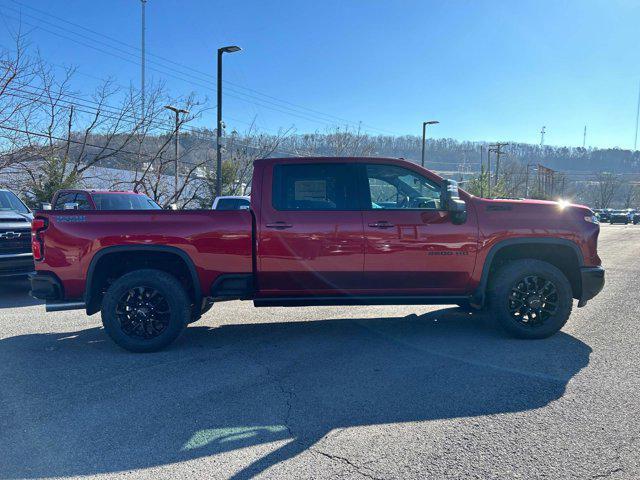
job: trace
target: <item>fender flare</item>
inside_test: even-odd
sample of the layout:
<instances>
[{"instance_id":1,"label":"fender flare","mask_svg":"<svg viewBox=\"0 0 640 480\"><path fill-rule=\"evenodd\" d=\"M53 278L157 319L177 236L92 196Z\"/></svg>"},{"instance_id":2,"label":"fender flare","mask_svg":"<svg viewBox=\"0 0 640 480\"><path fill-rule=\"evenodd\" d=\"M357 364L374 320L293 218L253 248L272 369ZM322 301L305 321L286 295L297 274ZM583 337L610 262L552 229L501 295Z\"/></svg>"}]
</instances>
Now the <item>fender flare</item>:
<instances>
[{"instance_id":1,"label":"fender flare","mask_svg":"<svg viewBox=\"0 0 640 480\"><path fill-rule=\"evenodd\" d=\"M95 314L97 310L93 311L91 293L92 283L96 266L101 258L109 254L127 252L148 251L174 254L180 257L185 263L190 273L193 285L194 295L194 302L197 307L202 303L202 293L199 278L193 261L189 255L183 250L176 247L160 245L118 245L103 248L95 253L88 267L86 276L84 298L88 315Z\"/></svg>"},{"instance_id":2,"label":"fender flare","mask_svg":"<svg viewBox=\"0 0 640 480\"><path fill-rule=\"evenodd\" d=\"M578 245L574 242L570 240L560 238L538 237L521 237L519 238L513 238L502 240L492 246L484 261L480 282L475 292L472 296L474 302L480 305L484 305L489 274L490 269L494 258L497 253L504 248L516 245L541 244L570 247L574 251L579 268L585 265L583 255Z\"/></svg>"}]
</instances>

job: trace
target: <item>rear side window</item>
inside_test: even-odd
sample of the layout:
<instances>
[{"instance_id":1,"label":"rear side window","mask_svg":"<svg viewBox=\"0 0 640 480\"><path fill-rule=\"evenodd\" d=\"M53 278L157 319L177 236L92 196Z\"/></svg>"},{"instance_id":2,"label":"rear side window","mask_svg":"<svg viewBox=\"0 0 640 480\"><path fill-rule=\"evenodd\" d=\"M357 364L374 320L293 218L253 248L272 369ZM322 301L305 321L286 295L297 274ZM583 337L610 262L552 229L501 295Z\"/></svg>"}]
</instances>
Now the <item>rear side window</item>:
<instances>
[{"instance_id":1,"label":"rear side window","mask_svg":"<svg viewBox=\"0 0 640 480\"><path fill-rule=\"evenodd\" d=\"M236 199L230 198L224 199L219 199L216 205L216 210L238 210L244 207L248 207L251 203L245 199Z\"/></svg>"},{"instance_id":2,"label":"rear side window","mask_svg":"<svg viewBox=\"0 0 640 480\"><path fill-rule=\"evenodd\" d=\"M123 193L111 193L107 194L94 194L93 199L98 210L150 210L161 209L158 205L149 198L143 195Z\"/></svg>"},{"instance_id":3,"label":"rear side window","mask_svg":"<svg viewBox=\"0 0 640 480\"><path fill-rule=\"evenodd\" d=\"M326 164L313 164L275 165L273 175L273 207L277 210L319 211L332 210L358 210L355 182L352 166L345 164L324 163Z\"/></svg>"},{"instance_id":4,"label":"rear side window","mask_svg":"<svg viewBox=\"0 0 640 480\"><path fill-rule=\"evenodd\" d=\"M75 203L79 204L78 205L77 209L80 210L92 210L92 206L89 201L88 196L87 194L83 193L78 193L75 198Z\"/></svg>"},{"instance_id":5,"label":"rear side window","mask_svg":"<svg viewBox=\"0 0 640 480\"><path fill-rule=\"evenodd\" d=\"M75 200L76 192L64 192L59 194L55 204L53 207L54 210L63 210L65 203L73 203Z\"/></svg>"}]
</instances>

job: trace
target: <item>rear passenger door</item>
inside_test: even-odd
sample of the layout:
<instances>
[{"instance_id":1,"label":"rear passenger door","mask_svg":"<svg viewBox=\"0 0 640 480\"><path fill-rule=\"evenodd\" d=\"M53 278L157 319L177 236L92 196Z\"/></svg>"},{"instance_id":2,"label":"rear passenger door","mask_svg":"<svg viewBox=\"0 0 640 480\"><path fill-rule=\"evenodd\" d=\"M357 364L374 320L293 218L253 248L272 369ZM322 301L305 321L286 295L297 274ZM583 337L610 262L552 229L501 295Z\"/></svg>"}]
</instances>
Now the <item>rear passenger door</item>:
<instances>
[{"instance_id":1,"label":"rear passenger door","mask_svg":"<svg viewBox=\"0 0 640 480\"><path fill-rule=\"evenodd\" d=\"M258 276L259 288L262 294L303 296L348 294L361 286L364 258L364 246L362 213L359 209L356 187L356 166L351 163L278 163L266 168L264 175L258 231Z\"/></svg>"}]
</instances>

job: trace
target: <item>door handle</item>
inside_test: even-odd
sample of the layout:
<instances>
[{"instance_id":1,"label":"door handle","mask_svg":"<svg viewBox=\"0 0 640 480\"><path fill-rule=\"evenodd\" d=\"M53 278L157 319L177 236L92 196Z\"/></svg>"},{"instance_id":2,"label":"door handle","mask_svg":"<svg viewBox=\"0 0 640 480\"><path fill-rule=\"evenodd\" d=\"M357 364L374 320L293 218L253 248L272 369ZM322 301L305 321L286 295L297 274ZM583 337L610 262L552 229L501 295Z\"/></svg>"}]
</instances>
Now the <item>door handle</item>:
<instances>
[{"instance_id":1,"label":"door handle","mask_svg":"<svg viewBox=\"0 0 640 480\"><path fill-rule=\"evenodd\" d=\"M392 228L396 226L386 221L380 221L378 222L369 224L370 227L375 228L383 229Z\"/></svg>"},{"instance_id":2,"label":"door handle","mask_svg":"<svg viewBox=\"0 0 640 480\"><path fill-rule=\"evenodd\" d=\"M279 222L271 223L264 225L268 228L270 228L280 230L288 229L293 227L293 225L280 221Z\"/></svg>"}]
</instances>

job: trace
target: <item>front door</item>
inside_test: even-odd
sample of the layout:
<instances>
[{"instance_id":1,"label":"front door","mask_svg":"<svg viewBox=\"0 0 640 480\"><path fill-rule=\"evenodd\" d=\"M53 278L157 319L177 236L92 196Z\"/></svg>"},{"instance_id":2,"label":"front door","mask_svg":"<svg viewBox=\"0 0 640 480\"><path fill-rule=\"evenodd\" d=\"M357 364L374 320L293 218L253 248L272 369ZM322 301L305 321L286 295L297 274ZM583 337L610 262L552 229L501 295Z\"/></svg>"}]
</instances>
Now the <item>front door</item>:
<instances>
[{"instance_id":1,"label":"front door","mask_svg":"<svg viewBox=\"0 0 640 480\"><path fill-rule=\"evenodd\" d=\"M361 285L364 261L364 240L362 218L355 186L355 165L336 162L320 163L278 163L266 168L262 181L264 186L258 228L258 280L260 293L267 295L288 295L298 296L347 294Z\"/></svg>"},{"instance_id":2,"label":"front door","mask_svg":"<svg viewBox=\"0 0 640 480\"><path fill-rule=\"evenodd\" d=\"M440 185L435 181L427 178L417 171L390 164L372 163L361 166L360 175L365 185L363 220L365 236L364 288L378 289L382 293L402 295L435 295L464 293L474 268L477 245L478 228L474 216L470 213L466 222L460 226L452 223L448 212L441 210Z\"/></svg>"}]
</instances>

